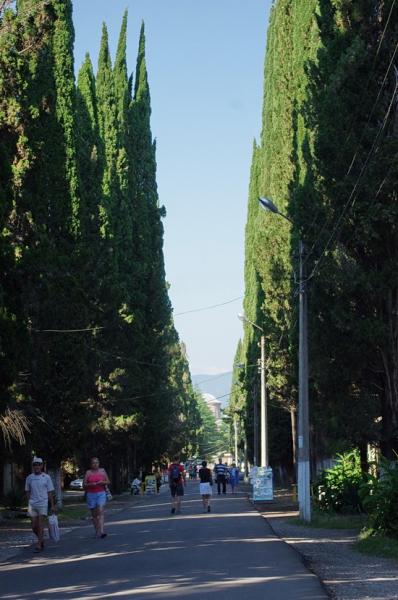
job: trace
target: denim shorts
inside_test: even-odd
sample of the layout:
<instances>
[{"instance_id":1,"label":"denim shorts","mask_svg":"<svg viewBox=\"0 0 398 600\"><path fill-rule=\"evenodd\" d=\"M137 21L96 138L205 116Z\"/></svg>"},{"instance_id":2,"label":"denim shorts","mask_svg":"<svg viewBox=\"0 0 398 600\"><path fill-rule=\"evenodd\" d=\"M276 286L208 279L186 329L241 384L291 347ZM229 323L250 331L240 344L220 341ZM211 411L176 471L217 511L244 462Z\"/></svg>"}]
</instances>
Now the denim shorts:
<instances>
[{"instance_id":1,"label":"denim shorts","mask_svg":"<svg viewBox=\"0 0 398 600\"><path fill-rule=\"evenodd\" d=\"M106 494L105 490L100 492L87 492L86 495L86 499L87 505L89 509L95 509L96 507L100 507L105 506L106 502Z\"/></svg>"}]
</instances>

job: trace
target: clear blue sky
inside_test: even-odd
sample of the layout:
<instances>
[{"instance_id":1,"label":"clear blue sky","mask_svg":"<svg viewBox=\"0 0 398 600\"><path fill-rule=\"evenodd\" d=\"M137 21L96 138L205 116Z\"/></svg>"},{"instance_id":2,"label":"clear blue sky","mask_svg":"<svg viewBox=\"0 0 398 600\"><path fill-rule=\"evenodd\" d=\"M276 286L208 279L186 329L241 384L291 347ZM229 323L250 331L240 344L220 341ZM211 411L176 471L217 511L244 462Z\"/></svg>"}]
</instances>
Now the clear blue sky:
<instances>
[{"instance_id":1,"label":"clear blue sky","mask_svg":"<svg viewBox=\"0 0 398 600\"><path fill-rule=\"evenodd\" d=\"M74 0L75 46L76 69L80 67L86 51L90 52L95 68L98 55L102 20L108 24L111 50L114 57L123 11L127 8L129 13L128 52L129 70L134 71L141 20L145 21L147 45L147 60L152 101L152 131L157 140L158 181L160 202L166 206L165 233L165 258L171 298L175 313L216 304L243 295L244 236L250 165L253 138L259 136L261 121L263 67L270 0ZM186 343L192 373L216 373L231 370L236 346L242 329L236 315L241 309L241 300L219 308L175 317L175 322L181 338Z\"/></svg>"}]
</instances>

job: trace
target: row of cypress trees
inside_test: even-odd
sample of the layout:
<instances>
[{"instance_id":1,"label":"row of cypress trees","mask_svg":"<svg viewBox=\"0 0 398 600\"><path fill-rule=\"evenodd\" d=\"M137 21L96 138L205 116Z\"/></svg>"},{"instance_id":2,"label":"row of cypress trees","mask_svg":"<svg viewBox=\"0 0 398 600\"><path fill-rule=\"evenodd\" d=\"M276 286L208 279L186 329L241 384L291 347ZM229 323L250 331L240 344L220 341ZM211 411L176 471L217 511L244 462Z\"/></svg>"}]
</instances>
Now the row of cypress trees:
<instances>
[{"instance_id":1,"label":"row of cypress trees","mask_svg":"<svg viewBox=\"0 0 398 600\"><path fill-rule=\"evenodd\" d=\"M128 76L126 56L127 14L123 18L116 58L112 66L107 30L104 24L96 75L88 54L74 82L72 0L18 0L16 8L3 4L0 23L0 206L0 261L2 275L0 293L0 416L4 435L26 440L28 449L44 455L54 465L71 458L84 459L92 452L101 455L121 480L132 467L145 466L178 449L188 454L194 451L201 420L184 350L174 327L164 268L162 219L166 211L159 203L156 180L156 146L150 127L151 105L145 55L145 32L142 24L135 74Z\"/></svg>"},{"instance_id":2,"label":"row of cypress trees","mask_svg":"<svg viewBox=\"0 0 398 600\"><path fill-rule=\"evenodd\" d=\"M297 295L298 239L303 238L307 249L305 261L308 275L311 439L314 462L357 444L365 460L367 443L378 445L389 458L398 447L398 287L397 190L398 166L396 53L398 37L398 8L393 0L359 0L355 3L338 0L277 0L271 10L265 66L263 124L260 142L254 142L246 230L244 310L249 318L264 327L267 341L271 463L291 464L295 449L295 432L297 393ZM246 430L251 456L253 452L253 404L258 399L258 332L247 325L236 361L245 363L245 369L235 373L240 385L232 390L232 406L244 405ZM270 197L293 221L293 226L284 220L259 208L258 196Z\"/></svg>"}]
</instances>

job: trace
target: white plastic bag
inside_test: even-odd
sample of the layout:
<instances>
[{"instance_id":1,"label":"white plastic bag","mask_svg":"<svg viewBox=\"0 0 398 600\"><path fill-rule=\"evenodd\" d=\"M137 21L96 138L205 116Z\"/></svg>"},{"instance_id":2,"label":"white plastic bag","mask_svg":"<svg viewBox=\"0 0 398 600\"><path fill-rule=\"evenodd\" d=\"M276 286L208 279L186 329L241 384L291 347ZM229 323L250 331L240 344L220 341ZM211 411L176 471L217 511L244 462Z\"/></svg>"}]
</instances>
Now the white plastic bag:
<instances>
[{"instance_id":1,"label":"white plastic bag","mask_svg":"<svg viewBox=\"0 0 398 600\"><path fill-rule=\"evenodd\" d=\"M53 514L48 517L48 521L49 537L54 541L58 542L60 539L60 531L58 523L58 519L57 515Z\"/></svg>"}]
</instances>

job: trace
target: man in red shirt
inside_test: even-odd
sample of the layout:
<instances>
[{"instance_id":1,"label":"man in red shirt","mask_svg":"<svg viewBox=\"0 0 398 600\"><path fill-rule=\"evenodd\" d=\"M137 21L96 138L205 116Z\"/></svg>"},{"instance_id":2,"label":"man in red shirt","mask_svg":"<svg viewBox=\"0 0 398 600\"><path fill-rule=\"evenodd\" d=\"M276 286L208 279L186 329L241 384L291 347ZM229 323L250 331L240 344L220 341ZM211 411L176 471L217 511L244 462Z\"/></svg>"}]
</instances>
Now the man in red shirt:
<instances>
[{"instance_id":1,"label":"man in red shirt","mask_svg":"<svg viewBox=\"0 0 398 600\"><path fill-rule=\"evenodd\" d=\"M184 494L185 476L184 467L180 463L180 456L175 456L173 460L168 469L169 485L172 499L172 503L171 514L180 513L181 511L181 501Z\"/></svg>"}]
</instances>

